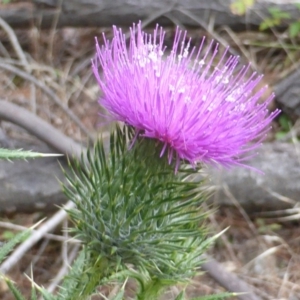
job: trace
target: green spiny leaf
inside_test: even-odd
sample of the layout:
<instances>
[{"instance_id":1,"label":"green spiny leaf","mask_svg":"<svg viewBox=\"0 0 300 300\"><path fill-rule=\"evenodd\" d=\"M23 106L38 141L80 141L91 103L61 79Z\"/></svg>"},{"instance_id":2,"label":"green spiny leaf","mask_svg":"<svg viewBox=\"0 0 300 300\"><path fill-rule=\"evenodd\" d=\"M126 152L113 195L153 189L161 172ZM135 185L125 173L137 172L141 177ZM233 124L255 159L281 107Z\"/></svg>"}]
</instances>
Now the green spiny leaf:
<instances>
[{"instance_id":1,"label":"green spiny leaf","mask_svg":"<svg viewBox=\"0 0 300 300\"><path fill-rule=\"evenodd\" d=\"M29 151L25 151L21 149L15 150L0 148L0 159L5 159L9 160L14 159L25 159L43 157L52 157L61 156L64 154L46 154Z\"/></svg>"},{"instance_id":2,"label":"green spiny leaf","mask_svg":"<svg viewBox=\"0 0 300 300\"><path fill-rule=\"evenodd\" d=\"M31 234L31 230L29 228L28 230L21 232L17 234L10 240L6 243L3 244L0 249L0 263L4 260L8 253L12 251L15 245L16 245L21 242L22 242L27 239L30 235Z\"/></svg>"},{"instance_id":3,"label":"green spiny leaf","mask_svg":"<svg viewBox=\"0 0 300 300\"><path fill-rule=\"evenodd\" d=\"M26 300L26 299L19 290L16 286L8 277L4 277L5 280L9 288L16 300Z\"/></svg>"},{"instance_id":4,"label":"green spiny leaf","mask_svg":"<svg viewBox=\"0 0 300 300\"><path fill-rule=\"evenodd\" d=\"M71 269L69 273L64 279L59 289L58 294L60 297L60 299L67 300L73 300L75 295L78 295L81 291L81 285L82 279L80 275L81 274L84 267L84 262L86 258L86 255L85 250L82 250L73 264Z\"/></svg>"},{"instance_id":5,"label":"green spiny leaf","mask_svg":"<svg viewBox=\"0 0 300 300\"><path fill-rule=\"evenodd\" d=\"M53 295L44 288L39 286L35 285L38 290L43 297L44 300L59 300L59 298Z\"/></svg>"},{"instance_id":6,"label":"green spiny leaf","mask_svg":"<svg viewBox=\"0 0 300 300\"><path fill-rule=\"evenodd\" d=\"M297 22L292 22L294 23L290 24L289 29L289 36L292 38L294 38L298 36L300 32L300 23L299 21Z\"/></svg>"},{"instance_id":7,"label":"green spiny leaf","mask_svg":"<svg viewBox=\"0 0 300 300\"><path fill-rule=\"evenodd\" d=\"M185 294L182 290L177 297L176 296L175 300L184 300L185 298Z\"/></svg>"},{"instance_id":8,"label":"green spiny leaf","mask_svg":"<svg viewBox=\"0 0 300 300\"><path fill-rule=\"evenodd\" d=\"M82 157L82 162L74 165L72 174L66 174L69 185L64 187L64 191L69 198L76 203L76 208L69 211L70 216L76 225L74 229L76 236L81 239L86 246L89 255L82 275L89 278L82 294L86 294L107 278L110 278L117 271L127 270L127 264L133 265L134 268L146 270L150 277L158 280L156 284L163 285L186 280L196 273L200 261L199 257L207 247L206 238L206 231L200 225L205 219L207 215L201 210L200 205L204 200L203 193L199 187L201 181L194 178L197 172L188 167L182 166L176 176L174 170L174 164L169 165L168 161L165 157L160 158L161 147L149 139L137 138L134 147L127 149L135 135L131 128L124 127L123 129L119 128L111 135L110 150L107 154L101 140L96 144L93 151L89 150L86 157ZM148 292L149 283L144 284Z\"/></svg>"},{"instance_id":9,"label":"green spiny leaf","mask_svg":"<svg viewBox=\"0 0 300 300\"><path fill-rule=\"evenodd\" d=\"M37 300L38 298L37 297L36 288L33 284L31 294L31 300Z\"/></svg>"},{"instance_id":10,"label":"green spiny leaf","mask_svg":"<svg viewBox=\"0 0 300 300\"><path fill-rule=\"evenodd\" d=\"M122 300L124 296L124 293L125 291L123 286L119 291L112 299L113 300Z\"/></svg>"}]
</instances>

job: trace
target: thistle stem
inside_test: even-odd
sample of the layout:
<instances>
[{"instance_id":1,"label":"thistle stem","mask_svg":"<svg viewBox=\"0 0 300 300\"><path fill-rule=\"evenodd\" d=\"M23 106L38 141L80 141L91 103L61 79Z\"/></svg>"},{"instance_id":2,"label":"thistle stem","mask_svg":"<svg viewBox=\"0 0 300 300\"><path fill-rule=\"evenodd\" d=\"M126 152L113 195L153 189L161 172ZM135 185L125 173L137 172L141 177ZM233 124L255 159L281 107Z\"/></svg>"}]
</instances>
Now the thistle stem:
<instances>
[{"instance_id":1,"label":"thistle stem","mask_svg":"<svg viewBox=\"0 0 300 300\"><path fill-rule=\"evenodd\" d=\"M137 295L137 300L157 300L167 287L165 283L164 285L160 280L150 280L144 285L143 286L140 291Z\"/></svg>"}]
</instances>

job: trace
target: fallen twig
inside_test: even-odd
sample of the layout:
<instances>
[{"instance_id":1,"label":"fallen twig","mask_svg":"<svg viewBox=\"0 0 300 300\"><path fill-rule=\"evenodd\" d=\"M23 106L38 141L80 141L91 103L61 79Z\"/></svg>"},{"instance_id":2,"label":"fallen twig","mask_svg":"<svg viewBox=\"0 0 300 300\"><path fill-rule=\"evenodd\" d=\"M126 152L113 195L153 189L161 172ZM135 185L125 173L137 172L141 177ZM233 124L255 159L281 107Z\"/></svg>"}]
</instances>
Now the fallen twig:
<instances>
[{"instance_id":1,"label":"fallen twig","mask_svg":"<svg viewBox=\"0 0 300 300\"><path fill-rule=\"evenodd\" d=\"M62 242L77 243L81 243L81 241L73 238L72 239L62 236L54 234L49 233L45 233L43 237L48 239L51 240ZM0 221L0 227L3 228L19 231L29 230L28 229L27 227L7 222ZM37 230L32 230L32 232L35 232Z\"/></svg>"},{"instance_id":2,"label":"fallen twig","mask_svg":"<svg viewBox=\"0 0 300 300\"><path fill-rule=\"evenodd\" d=\"M89 131L82 123L78 117L65 105L62 102L55 93L42 82L38 80L33 76L28 73L23 71L16 67L3 62L0 62L0 68L1 68L16 74L21 77L33 83L38 87L54 101L76 124L89 138L92 142L94 138L93 136Z\"/></svg>"},{"instance_id":3,"label":"fallen twig","mask_svg":"<svg viewBox=\"0 0 300 300\"><path fill-rule=\"evenodd\" d=\"M7 34L16 53L21 63L25 68L28 72L30 70L28 62L26 56L23 51L16 36L14 31L11 27L4 19L0 17L0 26L4 29Z\"/></svg>"},{"instance_id":4,"label":"fallen twig","mask_svg":"<svg viewBox=\"0 0 300 300\"><path fill-rule=\"evenodd\" d=\"M18 262L23 255L36 243L42 238L43 238L46 233L50 232L67 217L66 209L71 209L76 205L70 201L63 207L65 208L60 210L34 232L32 234L27 240L17 247L14 251L0 266L0 273L6 273L12 269Z\"/></svg>"},{"instance_id":5,"label":"fallen twig","mask_svg":"<svg viewBox=\"0 0 300 300\"><path fill-rule=\"evenodd\" d=\"M81 146L65 135L48 123L37 116L33 114L27 110L19 106L0 99L0 119L6 121L16 124L28 131L39 139L55 149L60 153L62 153L70 157L80 158L82 152L86 150L83 146Z\"/></svg>"},{"instance_id":6,"label":"fallen twig","mask_svg":"<svg viewBox=\"0 0 300 300\"><path fill-rule=\"evenodd\" d=\"M207 262L206 262L200 266L205 271L217 282L228 290L237 293L242 293L237 297L241 300L260 300L261 298L256 295L248 284L242 280L238 278L238 276L232 273L226 271L223 266L210 257L206 257Z\"/></svg>"}]
</instances>

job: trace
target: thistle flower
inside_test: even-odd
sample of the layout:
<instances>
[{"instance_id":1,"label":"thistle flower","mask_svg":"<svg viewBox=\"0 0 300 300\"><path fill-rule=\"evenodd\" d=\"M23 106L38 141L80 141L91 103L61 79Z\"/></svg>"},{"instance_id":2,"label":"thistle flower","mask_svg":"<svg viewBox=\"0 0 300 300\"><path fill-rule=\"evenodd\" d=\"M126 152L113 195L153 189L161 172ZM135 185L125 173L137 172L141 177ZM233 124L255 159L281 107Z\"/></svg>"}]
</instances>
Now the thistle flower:
<instances>
[{"instance_id":1,"label":"thistle flower","mask_svg":"<svg viewBox=\"0 0 300 300\"><path fill-rule=\"evenodd\" d=\"M130 29L129 49L126 44L126 38L121 29L113 28L113 38L110 43L103 34L104 44L101 48L96 40L96 57L93 61L93 71L99 84L103 94L99 102L111 115L115 119L136 128L136 137L141 136L158 140L162 142L161 157L167 152L169 164L175 157L177 170L181 161L185 160L195 167L198 162L209 163L216 163L227 166L241 163L247 153L259 147L270 127L270 122L279 114L279 109L270 114L267 108L274 96L272 95L262 104L260 100L266 88L253 92L263 77L254 73L247 77L249 66L242 67L238 70L238 57L228 55L228 49L217 59L218 48L213 41L209 44L208 50L204 51L205 37L199 47L190 49L190 39L186 38L187 33L177 29L171 51L167 52L164 43L165 33L162 28L157 26L152 36L143 32L140 23ZM98 67L102 68L101 76Z\"/></svg>"}]
</instances>

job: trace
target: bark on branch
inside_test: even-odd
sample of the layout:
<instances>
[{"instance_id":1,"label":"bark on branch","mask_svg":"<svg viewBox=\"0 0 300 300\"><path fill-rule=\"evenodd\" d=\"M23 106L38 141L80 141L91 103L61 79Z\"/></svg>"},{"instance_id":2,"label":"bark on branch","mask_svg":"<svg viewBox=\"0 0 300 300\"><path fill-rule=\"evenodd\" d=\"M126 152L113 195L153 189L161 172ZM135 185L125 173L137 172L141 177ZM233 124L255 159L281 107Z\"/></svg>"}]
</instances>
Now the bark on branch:
<instances>
[{"instance_id":1,"label":"bark on branch","mask_svg":"<svg viewBox=\"0 0 300 300\"><path fill-rule=\"evenodd\" d=\"M293 206L300 197L300 162L299 158L300 146L287 143L271 143L262 145L259 153L249 164L265 173L260 174L252 170L239 167L229 170L220 170L210 169L211 184L219 188L213 199L220 205L235 205L234 201L236 201L250 212L265 209L275 210ZM16 161L12 163L5 161L0 161L0 212L32 212L36 210L44 210L55 209L55 205L60 205L67 200L62 193L58 180L64 181L61 169L56 158L43 158L28 162L22 161ZM0 101L0 119L12 122L21 126L27 130L57 151L80 158L80 149L85 150L41 119L22 108L4 101ZM26 144L18 142L14 147L44 152L51 152L52 150L42 145Z\"/></svg>"},{"instance_id":2,"label":"bark on branch","mask_svg":"<svg viewBox=\"0 0 300 300\"><path fill-rule=\"evenodd\" d=\"M249 163L254 167L263 171L265 174L260 174L252 170L239 167L229 170L220 170L210 169L210 174L211 180L208 184L216 186L217 190L212 199L216 203L220 205L225 205L234 206L236 201L249 212L254 212L264 210L278 210L293 206L300 198L300 161L299 159L300 147L292 144L284 143L281 144L273 143L263 145L259 154ZM47 211L56 209L56 205L62 205L67 200L61 191L60 185L58 181L65 181L57 159L53 158L44 158L28 161L16 161L13 163L5 161L0 161L0 212L33 212L39 210ZM16 148L32 149L36 151L52 152L54 151L41 144L27 144L18 142ZM67 167L64 161L60 159L60 162L66 169Z\"/></svg>"},{"instance_id":3,"label":"bark on branch","mask_svg":"<svg viewBox=\"0 0 300 300\"><path fill-rule=\"evenodd\" d=\"M299 12L291 1L283 1L279 4L271 0L257 0L253 6L247 10L246 15L238 15L233 12L231 6L232 0L188 0L184 1L178 0L113 0L32 0L34 1L25 0L10 4L0 5L0 16L13 27L28 27L34 24L43 28L70 26L110 26L113 24L120 26L129 26L134 22L141 20L155 21L165 26L172 25L175 19L177 23L187 26L202 26L213 22L217 26L225 25L237 28L245 27L245 24L257 26L269 15L268 9L272 6L276 6L281 10L290 14L290 18L283 22L291 22L296 21L299 17Z\"/></svg>"}]
</instances>

